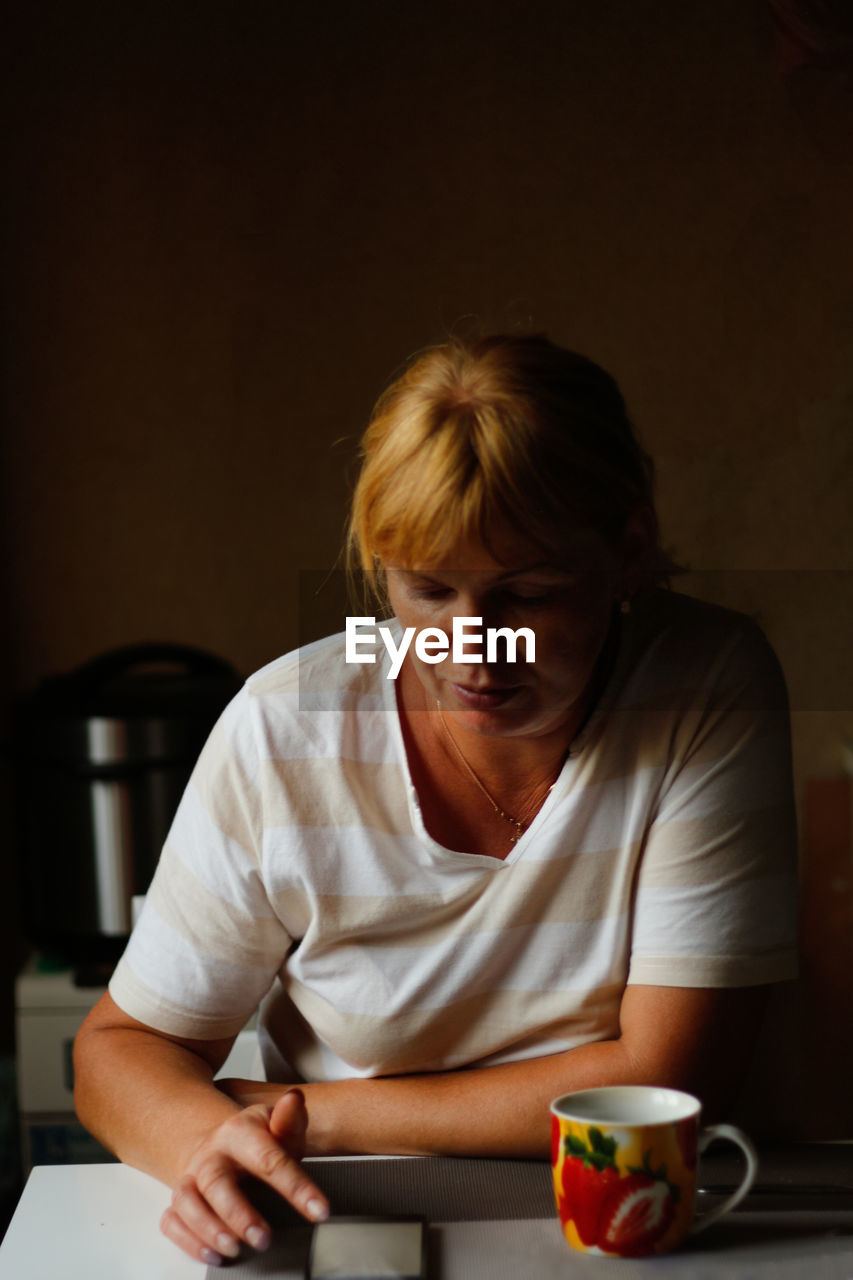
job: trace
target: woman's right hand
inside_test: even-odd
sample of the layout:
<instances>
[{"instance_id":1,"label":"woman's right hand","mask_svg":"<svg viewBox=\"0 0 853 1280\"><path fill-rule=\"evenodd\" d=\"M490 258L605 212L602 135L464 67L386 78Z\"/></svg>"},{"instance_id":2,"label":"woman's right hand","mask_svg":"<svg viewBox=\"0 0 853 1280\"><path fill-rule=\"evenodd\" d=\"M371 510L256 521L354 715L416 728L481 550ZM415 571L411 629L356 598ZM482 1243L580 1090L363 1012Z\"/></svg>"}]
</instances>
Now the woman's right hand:
<instances>
[{"instance_id":1,"label":"woman's right hand","mask_svg":"<svg viewBox=\"0 0 853 1280\"><path fill-rule=\"evenodd\" d=\"M216 1127L195 1149L184 1172L173 1189L171 1203L159 1223L164 1234L189 1255L212 1266L239 1255L241 1240L255 1249L265 1249L271 1241L270 1228L239 1187L239 1180L248 1174L267 1183L309 1220L320 1221L329 1215L328 1201L301 1167L308 1120L303 1094L297 1089L288 1090L272 1106L258 1103L242 1109Z\"/></svg>"}]
</instances>

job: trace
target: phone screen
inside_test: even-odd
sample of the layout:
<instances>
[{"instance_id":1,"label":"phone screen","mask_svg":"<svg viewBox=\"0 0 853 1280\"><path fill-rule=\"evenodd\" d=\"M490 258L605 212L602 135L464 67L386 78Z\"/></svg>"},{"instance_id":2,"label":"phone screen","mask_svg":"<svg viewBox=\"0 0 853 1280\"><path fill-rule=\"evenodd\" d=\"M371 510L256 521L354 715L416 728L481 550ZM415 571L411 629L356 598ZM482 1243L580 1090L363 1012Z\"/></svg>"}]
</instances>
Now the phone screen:
<instances>
[{"instance_id":1,"label":"phone screen","mask_svg":"<svg viewBox=\"0 0 853 1280\"><path fill-rule=\"evenodd\" d=\"M308 1275L313 1280L421 1280L425 1277L424 1256L424 1222L420 1219L406 1219L332 1218L314 1228Z\"/></svg>"}]
</instances>

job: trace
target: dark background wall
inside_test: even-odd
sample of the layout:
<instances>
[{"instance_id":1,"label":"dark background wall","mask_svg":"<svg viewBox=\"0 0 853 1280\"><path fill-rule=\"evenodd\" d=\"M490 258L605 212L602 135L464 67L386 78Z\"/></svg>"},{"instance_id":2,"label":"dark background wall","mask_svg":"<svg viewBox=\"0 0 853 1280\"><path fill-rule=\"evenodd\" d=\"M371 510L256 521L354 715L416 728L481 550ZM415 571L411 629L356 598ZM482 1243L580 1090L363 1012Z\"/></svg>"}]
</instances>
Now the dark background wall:
<instances>
[{"instance_id":1,"label":"dark background wall","mask_svg":"<svg viewBox=\"0 0 853 1280\"><path fill-rule=\"evenodd\" d=\"M596 358L617 374L657 470L665 539L692 569L683 587L758 613L783 660L792 692L799 802L807 779L840 777L852 724L853 392L853 93L845 70L789 65L764 0L364 0L305 5L273 0L123 3L6 3L2 467L3 676L9 696L114 645L158 637L209 647L247 673L298 642L298 571L332 567L338 554L358 436L375 397L410 352L462 325L540 329ZM11 1036L11 976L22 954L9 878L16 847L7 821L2 841L3 1034Z\"/></svg>"}]
</instances>

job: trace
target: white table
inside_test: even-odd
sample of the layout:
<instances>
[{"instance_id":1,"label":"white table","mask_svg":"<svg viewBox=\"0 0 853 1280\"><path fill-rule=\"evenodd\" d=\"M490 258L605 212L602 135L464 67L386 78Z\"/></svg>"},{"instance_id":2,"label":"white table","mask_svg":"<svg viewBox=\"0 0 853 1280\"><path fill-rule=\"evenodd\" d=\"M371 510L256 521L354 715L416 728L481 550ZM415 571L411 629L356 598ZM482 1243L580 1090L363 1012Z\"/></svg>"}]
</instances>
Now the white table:
<instances>
[{"instance_id":1,"label":"white table","mask_svg":"<svg viewBox=\"0 0 853 1280\"><path fill-rule=\"evenodd\" d=\"M333 1200L340 1212L376 1211L367 1201L379 1197L392 1209L391 1200L406 1198L409 1211L424 1211L430 1223L438 1280L853 1280L853 1209L834 1216L806 1213L737 1213L695 1238L687 1249L662 1259L591 1259L571 1253L561 1238L555 1215L542 1192L541 1169L526 1169L511 1162L412 1161L407 1169L355 1169L356 1183L342 1166L348 1162L312 1162L312 1171L322 1184L321 1172L338 1184ZM124 1165L41 1166L33 1170L0 1250L0 1280L206 1280L206 1267L186 1257L159 1233L158 1221L169 1200L169 1189L153 1179ZM822 1156L816 1169L811 1165L802 1171L813 1181L850 1184L844 1169L833 1171ZM466 1203L461 1174L472 1169L488 1181L479 1185L476 1216ZM241 1263L229 1273L236 1277L262 1274L252 1261ZM482 1185L492 1188L491 1205L483 1209ZM301 1275L301 1267L265 1274ZM347 1205L348 1195L362 1202ZM225 1279L229 1270L212 1273ZM772 1179L781 1186L788 1176Z\"/></svg>"},{"instance_id":2,"label":"white table","mask_svg":"<svg viewBox=\"0 0 853 1280\"><path fill-rule=\"evenodd\" d=\"M0 1278L9 1280L204 1280L205 1267L184 1255L159 1232L159 1218L169 1202L170 1192L164 1184L126 1165L100 1164L34 1167L0 1249Z\"/></svg>"}]
</instances>

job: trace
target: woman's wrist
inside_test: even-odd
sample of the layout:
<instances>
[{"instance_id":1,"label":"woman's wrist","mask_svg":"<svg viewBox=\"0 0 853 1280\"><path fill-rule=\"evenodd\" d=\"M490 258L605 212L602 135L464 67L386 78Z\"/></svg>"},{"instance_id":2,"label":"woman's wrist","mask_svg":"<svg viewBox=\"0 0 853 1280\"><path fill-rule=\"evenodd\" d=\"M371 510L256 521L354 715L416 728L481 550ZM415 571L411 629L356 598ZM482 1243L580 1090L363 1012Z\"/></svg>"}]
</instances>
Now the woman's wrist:
<instances>
[{"instance_id":1,"label":"woman's wrist","mask_svg":"<svg viewBox=\"0 0 853 1280\"><path fill-rule=\"evenodd\" d=\"M335 1118L337 1112L335 1107L336 1097L348 1082L340 1082L291 1085L238 1078L221 1078L215 1081L217 1089L241 1107L247 1107L259 1103L273 1107L282 1095L297 1087L304 1097L308 1116L308 1127L306 1141L306 1154L313 1155L342 1154L341 1140L343 1136L340 1124Z\"/></svg>"},{"instance_id":2,"label":"woman's wrist","mask_svg":"<svg viewBox=\"0 0 853 1280\"><path fill-rule=\"evenodd\" d=\"M342 1090L346 1089L349 1081L321 1082L299 1086L305 1099L308 1121L306 1136L306 1155L317 1156L349 1154L343 1144L344 1133L340 1115L346 1113L336 1105Z\"/></svg>"},{"instance_id":3,"label":"woman's wrist","mask_svg":"<svg viewBox=\"0 0 853 1280\"><path fill-rule=\"evenodd\" d=\"M227 1077L215 1080L214 1084L219 1091L243 1107L261 1103L272 1106L282 1094L288 1091L289 1087L278 1083L248 1079Z\"/></svg>"},{"instance_id":4,"label":"woman's wrist","mask_svg":"<svg viewBox=\"0 0 853 1280\"><path fill-rule=\"evenodd\" d=\"M307 1155L341 1154L344 1135L339 1115L345 1115L347 1108L336 1105L342 1100L340 1096L350 1082L326 1082L292 1085L239 1078L220 1078L214 1082L217 1089L241 1107L247 1107L259 1103L273 1107L278 1099L293 1088L298 1088L305 1100L308 1116Z\"/></svg>"}]
</instances>

